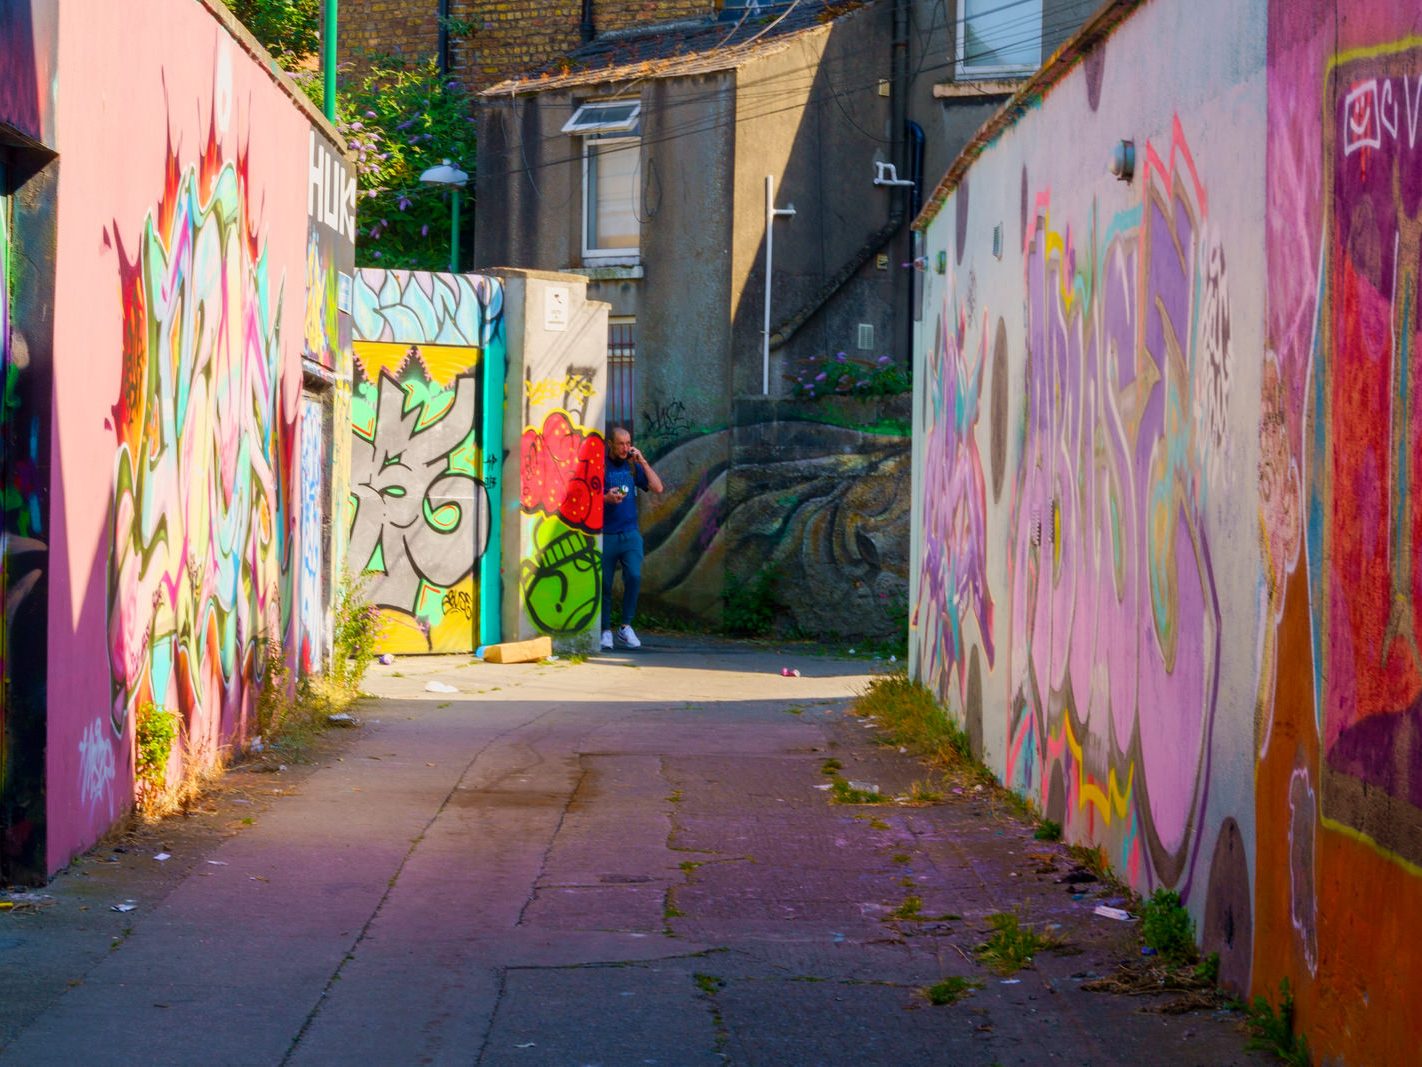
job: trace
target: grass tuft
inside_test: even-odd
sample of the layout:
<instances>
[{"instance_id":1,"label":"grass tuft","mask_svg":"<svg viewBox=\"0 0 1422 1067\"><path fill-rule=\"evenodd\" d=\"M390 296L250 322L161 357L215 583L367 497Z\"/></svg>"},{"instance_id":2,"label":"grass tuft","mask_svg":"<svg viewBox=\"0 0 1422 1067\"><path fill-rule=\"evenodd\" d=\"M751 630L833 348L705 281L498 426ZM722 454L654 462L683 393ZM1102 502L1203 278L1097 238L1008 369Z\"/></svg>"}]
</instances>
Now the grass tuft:
<instances>
[{"instance_id":1,"label":"grass tuft","mask_svg":"<svg viewBox=\"0 0 1422 1067\"><path fill-rule=\"evenodd\" d=\"M1043 950L1061 947L1061 940L1052 935L1042 933L1020 924L1015 914L999 913L988 917L993 932L985 942L976 947L975 953L980 962L1002 975L1009 975L1031 963L1034 956Z\"/></svg>"},{"instance_id":2,"label":"grass tuft","mask_svg":"<svg viewBox=\"0 0 1422 1067\"><path fill-rule=\"evenodd\" d=\"M903 747L928 760L931 765L941 770L969 771L976 778L988 773L974 759L966 731L946 713L926 687L909 680L906 671L873 677L852 707L855 714L876 719L882 735L889 743Z\"/></svg>"},{"instance_id":3,"label":"grass tuft","mask_svg":"<svg viewBox=\"0 0 1422 1067\"><path fill-rule=\"evenodd\" d=\"M951 976L923 989L922 994L935 1006L951 1005L963 999L982 986L981 982L960 976Z\"/></svg>"},{"instance_id":4,"label":"grass tuft","mask_svg":"<svg viewBox=\"0 0 1422 1067\"><path fill-rule=\"evenodd\" d=\"M1288 979L1281 980L1279 1006L1277 1011L1264 995L1257 996L1249 1007L1246 1023L1251 1035L1246 1045L1246 1049L1270 1052L1283 1062L1298 1067L1308 1067L1311 1063L1311 1053L1306 1037L1296 1031L1297 1018L1294 1000Z\"/></svg>"}]
</instances>

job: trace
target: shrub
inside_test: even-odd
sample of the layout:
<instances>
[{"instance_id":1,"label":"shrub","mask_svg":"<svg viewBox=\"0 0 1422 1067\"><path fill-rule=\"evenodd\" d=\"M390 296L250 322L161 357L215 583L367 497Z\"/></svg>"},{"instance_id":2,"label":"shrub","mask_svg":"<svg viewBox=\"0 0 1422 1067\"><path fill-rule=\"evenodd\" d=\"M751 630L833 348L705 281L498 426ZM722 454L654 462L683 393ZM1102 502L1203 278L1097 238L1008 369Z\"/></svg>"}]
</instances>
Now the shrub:
<instances>
[{"instance_id":1,"label":"shrub","mask_svg":"<svg viewBox=\"0 0 1422 1067\"><path fill-rule=\"evenodd\" d=\"M779 573L773 565L768 565L748 580L727 574L723 608L723 629L730 634L744 636L758 636L769 632L779 607L775 591Z\"/></svg>"},{"instance_id":2,"label":"shrub","mask_svg":"<svg viewBox=\"0 0 1422 1067\"><path fill-rule=\"evenodd\" d=\"M178 715L150 702L141 706L136 717L136 740L135 773L139 808L151 807L166 790L167 768L178 731Z\"/></svg>"},{"instance_id":3,"label":"shrub","mask_svg":"<svg viewBox=\"0 0 1422 1067\"><path fill-rule=\"evenodd\" d=\"M328 676L331 682L339 689L350 695L357 693L366 673L376 654L375 650L383 631L379 608L370 601L367 593L368 575L352 578L347 575L340 582L333 611L334 615L332 660Z\"/></svg>"},{"instance_id":4,"label":"shrub","mask_svg":"<svg viewBox=\"0 0 1422 1067\"><path fill-rule=\"evenodd\" d=\"M1154 949L1165 960L1174 963L1192 962L1196 957L1195 928L1194 921L1182 904L1179 894L1172 890L1158 889L1142 907L1142 938L1147 946Z\"/></svg>"},{"instance_id":5,"label":"shrub","mask_svg":"<svg viewBox=\"0 0 1422 1067\"><path fill-rule=\"evenodd\" d=\"M912 390L911 374L906 366L894 362L891 356L883 355L873 362L852 359L843 351L830 358L811 357L794 377L786 376L793 382L792 395L810 399L836 395L881 396L906 393Z\"/></svg>"}]
</instances>

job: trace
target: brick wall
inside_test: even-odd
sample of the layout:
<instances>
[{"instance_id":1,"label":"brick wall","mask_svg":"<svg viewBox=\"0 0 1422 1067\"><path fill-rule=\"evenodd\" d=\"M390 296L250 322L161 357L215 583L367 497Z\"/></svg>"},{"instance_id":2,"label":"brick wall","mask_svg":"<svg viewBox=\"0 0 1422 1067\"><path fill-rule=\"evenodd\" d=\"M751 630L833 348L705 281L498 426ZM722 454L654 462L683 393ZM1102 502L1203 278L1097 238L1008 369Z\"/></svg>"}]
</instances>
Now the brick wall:
<instances>
[{"instance_id":1,"label":"brick wall","mask_svg":"<svg viewBox=\"0 0 1422 1067\"><path fill-rule=\"evenodd\" d=\"M438 48L437 0L341 0L339 8L339 64L358 70L364 66L364 57L373 54L401 54L413 57L434 55Z\"/></svg>"},{"instance_id":2,"label":"brick wall","mask_svg":"<svg viewBox=\"0 0 1422 1067\"><path fill-rule=\"evenodd\" d=\"M453 69L470 85L478 88L541 66L581 45L582 0L451 0L451 17L470 23L474 30L466 37L455 39L451 45ZM717 0L593 0L593 24L598 32L623 29L636 25L663 22L711 14L721 6Z\"/></svg>"},{"instance_id":3,"label":"brick wall","mask_svg":"<svg viewBox=\"0 0 1422 1067\"><path fill-rule=\"evenodd\" d=\"M474 89L541 66L581 45L582 0L450 0L450 21L455 32L469 26L469 33L453 32L450 42L452 71ZM438 49L438 0L342 0L340 7L340 62L359 70L364 55L396 52L413 56L434 55ZM593 23L598 32L713 14L720 6L720 0L593 0Z\"/></svg>"}]
</instances>

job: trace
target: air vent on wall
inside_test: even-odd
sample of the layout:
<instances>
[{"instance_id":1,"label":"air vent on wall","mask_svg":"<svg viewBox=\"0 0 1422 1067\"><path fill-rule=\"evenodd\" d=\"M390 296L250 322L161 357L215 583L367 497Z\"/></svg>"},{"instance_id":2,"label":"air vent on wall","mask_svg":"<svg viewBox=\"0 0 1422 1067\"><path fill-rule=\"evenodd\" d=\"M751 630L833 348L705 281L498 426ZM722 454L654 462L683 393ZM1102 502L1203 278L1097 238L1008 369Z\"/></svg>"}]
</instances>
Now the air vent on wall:
<instances>
[{"instance_id":1,"label":"air vent on wall","mask_svg":"<svg viewBox=\"0 0 1422 1067\"><path fill-rule=\"evenodd\" d=\"M869 351L873 349L874 345L874 328L872 324L860 323L857 327L857 348L862 351Z\"/></svg>"}]
</instances>

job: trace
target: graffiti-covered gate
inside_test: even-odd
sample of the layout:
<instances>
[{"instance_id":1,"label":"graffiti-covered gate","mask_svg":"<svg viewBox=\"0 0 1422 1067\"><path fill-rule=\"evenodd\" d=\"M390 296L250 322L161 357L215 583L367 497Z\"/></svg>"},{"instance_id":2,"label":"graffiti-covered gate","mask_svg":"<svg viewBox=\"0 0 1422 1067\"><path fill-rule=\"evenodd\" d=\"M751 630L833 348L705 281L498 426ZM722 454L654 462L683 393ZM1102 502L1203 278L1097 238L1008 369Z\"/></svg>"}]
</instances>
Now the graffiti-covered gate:
<instances>
[{"instance_id":1,"label":"graffiti-covered gate","mask_svg":"<svg viewBox=\"0 0 1422 1067\"><path fill-rule=\"evenodd\" d=\"M383 614L382 652L470 652L480 641L481 559L491 550L492 513L480 442L480 418L484 409L481 381L486 361L503 362L503 289L497 278L362 269L354 282L355 364L352 397L352 443L350 565L369 574L368 592Z\"/></svg>"}]
</instances>

